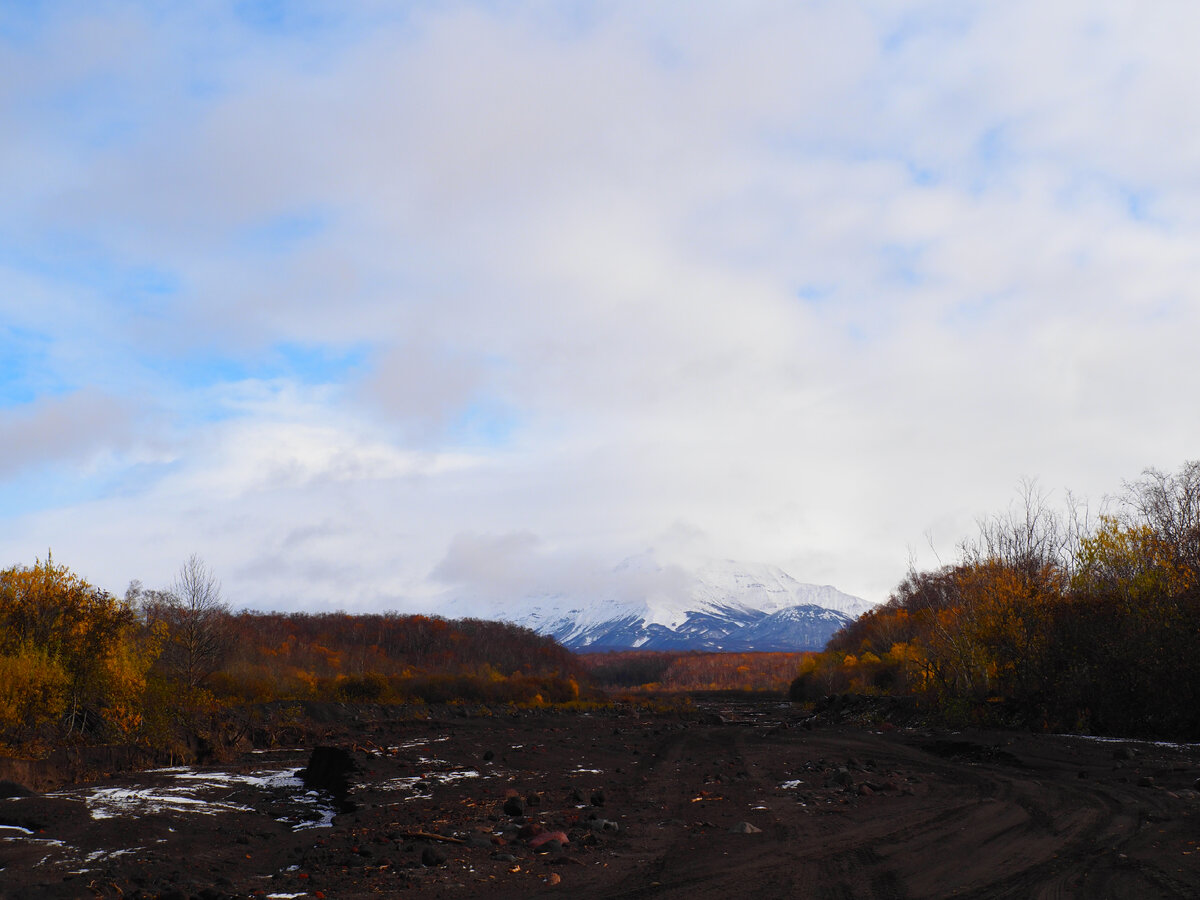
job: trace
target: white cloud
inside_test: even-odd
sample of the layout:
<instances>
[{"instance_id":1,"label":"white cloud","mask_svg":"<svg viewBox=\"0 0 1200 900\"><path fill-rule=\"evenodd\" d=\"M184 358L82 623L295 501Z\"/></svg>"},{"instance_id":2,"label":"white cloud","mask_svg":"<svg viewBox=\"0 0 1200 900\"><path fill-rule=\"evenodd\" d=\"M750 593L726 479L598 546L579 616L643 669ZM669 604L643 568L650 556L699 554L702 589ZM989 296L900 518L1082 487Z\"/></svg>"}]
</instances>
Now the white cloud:
<instances>
[{"instance_id":1,"label":"white cloud","mask_svg":"<svg viewBox=\"0 0 1200 900\"><path fill-rule=\"evenodd\" d=\"M676 527L701 533L713 555L797 564L793 575L881 599L931 528L943 553L1026 474L1097 497L1148 464L1171 467L1195 453L1197 427L1184 412L1200 386L1191 344L1198 333L1194 85L1200 72L1187 44L1197 14L1181 3L1133 12L1116 3L614 6L577 18L543 5L426 7L397 22L370 6L342 6L346 21L328 33L262 34L221 14L145 13L128 4L108 23L71 14L48 26L41 46L0 48L0 72L23 72L23 100L5 106L0 239L21 249L0 257L0 308L22 327L50 335L56 389L92 386L125 412L80 445L55 439L57 417L11 414L10 473L42 450L82 466L88 453L132 469L89 507L0 520L0 549L17 558L50 542L62 559L111 579L167 577L190 551L207 555L238 599L261 604L399 604L443 589L431 572L466 571L470 536L537 535L537 549L489 543L493 580L526 559L528 590L564 582L572 566L592 577ZM366 348L363 367L306 383L300 372L258 377L254 364L283 343ZM129 271L166 272L171 288L133 303ZM213 365L198 389L169 360ZM98 100L85 119L72 125L71 96Z\"/></svg>"}]
</instances>

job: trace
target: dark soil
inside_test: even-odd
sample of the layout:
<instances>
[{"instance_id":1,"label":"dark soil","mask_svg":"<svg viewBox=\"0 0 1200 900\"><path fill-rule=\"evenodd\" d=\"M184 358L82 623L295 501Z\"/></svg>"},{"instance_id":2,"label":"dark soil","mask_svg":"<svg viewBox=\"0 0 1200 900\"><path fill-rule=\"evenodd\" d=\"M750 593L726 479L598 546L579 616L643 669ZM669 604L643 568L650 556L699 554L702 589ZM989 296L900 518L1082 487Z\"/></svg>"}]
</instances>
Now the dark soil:
<instances>
[{"instance_id":1,"label":"dark soil","mask_svg":"<svg viewBox=\"0 0 1200 900\"><path fill-rule=\"evenodd\" d=\"M324 741L349 753L320 752L315 771L344 796L314 792L291 774L308 766L312 748L245 755L207 782L192 778L206 770L145 772L44 795L1 799L0 896L8 898L158 897L180 899L254 896L512 898L558 892L581 897L774 898L1103 897L1200 897L1200 748L1000 732L936 733L927 729L817 724L784 701L727 703L708 701L696 714L438 715L430 721L345 721L341 739ZM174 808L145 801L133 812L120 812L121 789L179 790L204 783Z\"/></svg>"}]
</instances>

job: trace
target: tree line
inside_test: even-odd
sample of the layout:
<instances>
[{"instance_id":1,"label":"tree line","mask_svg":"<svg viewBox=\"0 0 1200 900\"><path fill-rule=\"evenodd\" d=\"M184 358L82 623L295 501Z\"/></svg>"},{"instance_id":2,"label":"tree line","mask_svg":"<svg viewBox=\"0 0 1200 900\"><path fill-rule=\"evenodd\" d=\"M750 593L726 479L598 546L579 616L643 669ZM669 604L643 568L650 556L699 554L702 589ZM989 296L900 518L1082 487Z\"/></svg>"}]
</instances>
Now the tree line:
<instances>
[{"instance_id":1,"label":"tree line","mask_svg":"<svg viewBox=\"0 0 1200 900\"><path fill-rule=\"evenodd\" d=\"M233 612L222 598L220 583L201 558L189 558L170 587L149 590L135 580L121 598L92 585L48 554L46 559L0 571L0 753L35 753L68 743L139 743L154 747L177 747L191 736L219 731L232 712L281 701L328 701L420 704L456 700L536 705L576 701L585 675L574 655L553 640L508 623L387 613L375 615Z\"/></svg>"},{"instance_id":2,"label":"tree line","mask_svg":"<svg viewBox=\"0 0 1200 900\"><path fill-rule=\"evenodd\" d=\"M787 691L801 661L809 655L801 652L730 652L625 650L581 655L578 662L585 668L593 683L608 690L646 692L739 691Z\"/></svg>"},{"instance_id":3,"label":"tree line","mask_svg":"<svg viewBox=\"0 0 1200 900\"><path fill-rule=\"evenodd\" d=\"M834 635L823 652L806 658L791 688L793 699L805 701L840 692L912 695L948 719L1119 735L1200 739L1200 465L1195 460L1169 474L1152 468L1130 483L1093 523L1082 505L1069 503L1066 511L1055 511L1035 485L1026 484L1021 503L1005 514L981 521L977 537L961 544L958 561L930 570L911 570L884 605L866 613Z\"/></svg>"}]
</instances>

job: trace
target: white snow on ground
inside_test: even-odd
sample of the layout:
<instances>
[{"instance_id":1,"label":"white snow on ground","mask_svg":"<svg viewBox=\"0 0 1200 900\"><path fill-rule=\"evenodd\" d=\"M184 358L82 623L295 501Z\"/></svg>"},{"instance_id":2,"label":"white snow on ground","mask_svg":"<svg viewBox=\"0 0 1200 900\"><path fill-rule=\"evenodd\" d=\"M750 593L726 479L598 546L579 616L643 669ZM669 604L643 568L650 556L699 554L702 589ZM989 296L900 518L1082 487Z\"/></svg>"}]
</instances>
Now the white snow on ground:
<instances>
[{"instance_id":1,"label":"white snow on ground","mask_svg":"<svg viewBox=\"0 0 1200 900\"><path fill-rule=\"evenodd\" d=\"M90 787L69 789L49 795L81 800L86 804L93 818L98 820L117 817L156 814L193 814L214 815L226 812L252 812L254 807L226 800L231 788L246 787L266 791L284 791L292 802L303 808L306 814L279 820L299 828L307 828L330 824L335 813L323 795L315 791L306 791L293 766L279 769L261 769L245 773L177 767L152 770L145 774L169 777L176 784L142 788Z\"/></svg>"},{"instance_id":2,"label":"white snow on ground","mask_svg":"<svg viewBox=\"0 0 1200 900\"><path fill-rule=\"evenodd\" d=\"M1070 738L1103 743L1130 744L1140 744L1171 749L1188 750L1200 750L1200 743L1182 743L1159 741L1149 741L1140 739L1074 734L1060 734L1055 737Z\"/></svg>"},{"instance_id":3,"label":"white snow on ground","mask_svg":"<svg viewBox=\"0 0 1200 900\"><path fill-rule=\"evenodd\" d=\"M153 814L191 812L210 815L228 811L249 811L250 807L198 798L190 795L187 790L166 788L95 788L84 793L82 797L94 819L104 819L125 816L139 816Z\"/></svg>"},{"instance_id":4,"label":"white snow on ground","mask_svg":"<svg viewBox=\"0 0 1200 900\"><path fill-rule=\"evenodd\" d=\"M418 783L447 783L463 779L483 777L479 771L472 769L468 770L454 770L446 772L428 773L391 779L378 785L381 789L396 790L413 790ZM415 794L412 799L423 797L427 798L429 795Z\"/></svg>"}]
</instances>

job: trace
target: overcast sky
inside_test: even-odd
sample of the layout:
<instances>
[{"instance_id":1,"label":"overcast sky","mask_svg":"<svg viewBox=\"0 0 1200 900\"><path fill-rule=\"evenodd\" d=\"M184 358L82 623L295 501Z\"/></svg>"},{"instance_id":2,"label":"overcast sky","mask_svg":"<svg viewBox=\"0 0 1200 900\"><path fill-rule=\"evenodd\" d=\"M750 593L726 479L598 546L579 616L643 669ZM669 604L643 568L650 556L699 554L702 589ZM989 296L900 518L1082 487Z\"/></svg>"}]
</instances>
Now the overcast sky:
<instances>
[{"instance_id":1,"label":"overcast sky","mask_svg":"<svg viewBox=\"0 0 1200 900\"><path fill-rule=\"evenodd\" d=\"M977 517L1006 508L1023 476L1097 500L1149 466L1171 469L1200 454L1200 4L1064 0L816 2L137 2L79 1L0 5L0 566L54 558L118 594L132 578L164 586L191 552L210 562L233 605L285 609L408 609L446 593L554 591L651 548L660 560L712 557L781 564L795 577L882 601L908 565L950 557Z\"/></svg>"}]
</instances>

